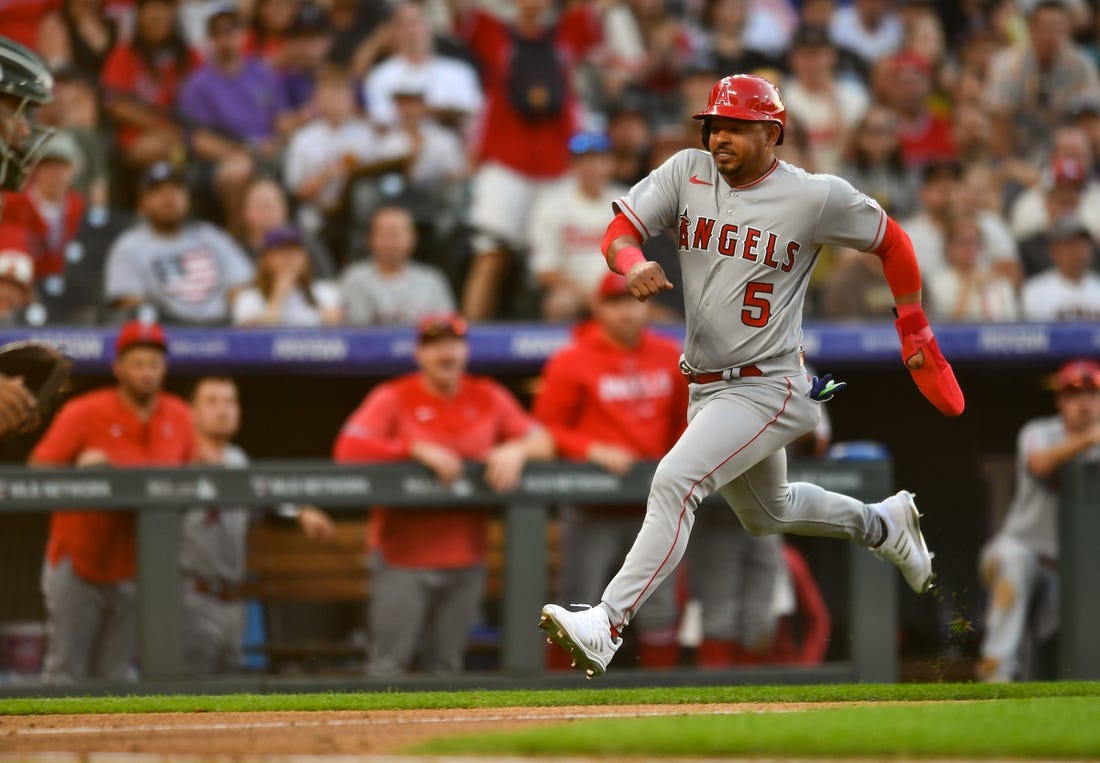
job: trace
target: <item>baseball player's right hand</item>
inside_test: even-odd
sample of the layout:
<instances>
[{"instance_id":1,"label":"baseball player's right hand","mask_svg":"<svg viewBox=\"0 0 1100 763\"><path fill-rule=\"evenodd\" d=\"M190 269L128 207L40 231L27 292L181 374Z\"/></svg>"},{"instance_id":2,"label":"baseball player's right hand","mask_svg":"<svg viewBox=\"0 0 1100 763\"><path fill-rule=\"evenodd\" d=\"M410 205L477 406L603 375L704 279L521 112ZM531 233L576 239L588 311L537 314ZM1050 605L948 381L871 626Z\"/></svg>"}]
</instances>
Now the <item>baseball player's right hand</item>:
<instances>
[{"instance_id":1,"label":"baseball player's right hand","mask_svg":"<svg viewBox=\"0 0 1100 763\"><path fill-rule=\"evenodd\" d=\"M98 449L92 448L81 451L77 456L75 460L75 466L82 468L110 466L110 459L105 451Z\"/></svg>"},{"instance_id":2,"label":"baseball player's right hand","mask_svg":"<svg viewBox=\"0 0 1100 763\"><path fill-rule=\"evenodd\" d=\"M429 442L415 442L410 447L410 455L431 470L440 481L448 485L460 477L463 472L463 461L459 455L444 447Z\"/></svg>"},{"instance_id":3,"label":"baseball player's right hand","mask_svg":"<svg viewBox=\"0 0 1100 763\"><path fill-rule=\"evenodd\" d=\"M626 275L628 289L635 298L643 302L663 291L671 290L674 286L668 279L663 269L658 263L651 261L638 262L631 267Z\"/></svg>"},{"instance_id":4,"label":"baseball player's right hand","mask_svg":"<svg viewBox=\"0 0 1100 763\"><path fill-rule=\"evenodd\" d=\"M615 445L600 443L593 443L589 448L587 454L588 460L598 465L607 471L618 476L622 476L629 472L633 465L635 459L633 453L628 450Z\"/></svg>"}]
</instances>

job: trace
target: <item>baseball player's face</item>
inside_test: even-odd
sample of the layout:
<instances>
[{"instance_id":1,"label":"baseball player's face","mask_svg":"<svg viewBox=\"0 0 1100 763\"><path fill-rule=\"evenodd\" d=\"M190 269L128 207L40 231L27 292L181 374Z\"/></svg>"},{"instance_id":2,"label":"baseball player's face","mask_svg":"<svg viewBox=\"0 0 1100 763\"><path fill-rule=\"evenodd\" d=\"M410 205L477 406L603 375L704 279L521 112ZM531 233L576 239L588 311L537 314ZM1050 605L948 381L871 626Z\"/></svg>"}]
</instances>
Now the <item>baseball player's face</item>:
<instances>
[{"instance_id":1,"label":"baseball player's face","mask_svg":"<svg viewBox=\"0 0 1100 763\"><path fill-rule=\"evenodd\" d=\"M141 406L149 404L162 387L167 367L165 353L157 348L137 346L126 350L114 363L113 370L122 392Z\"/></svg>"},{"instance_id":2,"label":"baseball player's face","mask_svg":"<svg viewBox=\"0 0 1100 763\"><path fill-rule=\"evenodd\" d=\"M708 146L718 170L731 185L742 185L758 178L771 164L773 156L772 150L778 138L779 132L778 127L772 123L740 120L723 117L710 117L710 130Z\"/></svg>"},{"instance_id":3,"label":"baseball player's face","mask_svg":"<svg viewBox=\"0 0 1100 763\"><path fill-rule=\"evenodd\" d=\"M195 392L192 404L192 412L195 431L201 435L218 440L228 440L237 434L240 420L240 408L236 385L229 381L213 379L202 382Z\"/></svg>"},{"instance_id":4,"label":"baseball player's face","mask_svg":"<svg viewBox=\"0 0 1100 763\"><path fill-rule=\"evenodd\" d=\"M429 387L439 392L448 393L457 389L460 379L466 370L469 353L468 343L465 339L456 337L441 337L418 345L415 352L416 363Z\"/></svg>"},{"instance_id":5,"label":"baseball player's face","mask_svg":"<svg viewBox=\"0 0 1100 763\"><path fill-rule=\"evenodd\" d=\"M1071 433L1079 433L1100 425L1100 390L1092 389L1072 390L1060 392L1055 400L1067 431Z\"/></svg>"}]
</instances>

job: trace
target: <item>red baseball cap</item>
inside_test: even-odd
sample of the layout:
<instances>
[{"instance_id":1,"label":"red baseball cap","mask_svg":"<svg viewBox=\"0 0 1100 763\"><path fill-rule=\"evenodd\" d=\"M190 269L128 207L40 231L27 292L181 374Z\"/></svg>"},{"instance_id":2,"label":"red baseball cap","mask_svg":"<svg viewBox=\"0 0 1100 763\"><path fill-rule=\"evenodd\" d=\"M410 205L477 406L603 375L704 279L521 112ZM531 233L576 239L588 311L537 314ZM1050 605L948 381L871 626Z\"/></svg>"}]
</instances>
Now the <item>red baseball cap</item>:
<instances>
[{"instance_id":1,"label":"red baseball cap","mask_svg":"<svg viewBox=\"0 0 1100 763\"><path fill-rule=\"evenodd\" d=\"M165 335L162 328L158 324L137 320L131 320L122 326L117 336L115 344L116 356L120 356L127 350L137 346L155 347L166 353L168 349Z\"/></svg>"},{"instance_id":2,"label":"red baseball cap","mask_svg":"<svg viewBox=\"0 0 1100 763\"><path fill-rule=\"evenodd\" d=\"M1058 157L1052 162L1051 169L1051 176L1054 184L1072 184L1076 185L1083 184L1087 178L1087 173L1086 169L1080 161L1074 158L1064 157Z\"/></svg>"},{"instance_id":3,"label":"red baseball cap","mask_svg":"<svg viewBox=\"0 0 1100 763\"><path fill-rule=\"evenodd\" d=\"M608 272L601 281L597 290L597 295L601 300L606 299L610 299L630 294L625 276L613 272Z\"/></svg>"},{"instance_id":4,"label":"red baseball cap","mask_svg":"<svg viewBox=\"0 0 1100 763\"><path fill-rule=\"evenodd\" d=\"M446 337L465 338L468 332L468 325L464 318L454 313L446 313L442 314L430 314L425 316L418 322L417 331L417 344L423 344Z\"/></svg>"},{"instance_id":5,"label":"red baseball cap","mask_svg":"<svg viewBox=\"0 0 1100 763\"><path fill-rule=\"evenodd\" d=\"M1073 359L1062 365L1057 373L1053 378L1052 385L1056 392L1071 390L1091 390L1100 389L1100 364L1092 360L1086 359Z\"/></svg>"}]
</instances>

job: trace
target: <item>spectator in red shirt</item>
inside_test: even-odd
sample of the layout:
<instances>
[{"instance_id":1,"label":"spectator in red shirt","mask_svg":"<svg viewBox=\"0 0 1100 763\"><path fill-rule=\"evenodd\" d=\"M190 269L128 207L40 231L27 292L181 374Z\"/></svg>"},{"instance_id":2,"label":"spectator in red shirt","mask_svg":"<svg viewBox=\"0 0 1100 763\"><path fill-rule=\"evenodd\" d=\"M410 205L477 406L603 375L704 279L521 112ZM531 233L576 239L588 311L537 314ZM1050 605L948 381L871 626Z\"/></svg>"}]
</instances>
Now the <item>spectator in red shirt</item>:
<instances>
[{"instance_id":1,"label":"spectator in red shirt","mask_svg":"<svg viewBox=\"0 0 1100 763\"><path fill-rule=\"evenodd\" d=\"M931 161L955 159L956 152L950 119L931 110L929 100L933 88L932 71L927 62L918 55L908 52L895 54L880 64L880 92L897 114L897 132L899 144L906 167L918 168Z\"/></svg>"},{"instance_id":2,"label":"spectator in red shirt","mask_svg":"<svg viewBox=\"0 0 1100 763\"><path fill-rule=\"evenodd\" d=\"M75 237L82 218L85 204L82 195L71 188L78 156L75 140L68 133L58 133L46 146L26 188L20 193L4 193L2 210L4 223L17 225L25 230L30 253L34 259L34 275L37 280L62 273L65 265L65 246Z\"/></svg>"},{"instance_id":3,"label":"spectator in red shirt","mask_svg":"<svg viewBox=\"0 0 1100 763\"><path fill-rule=\"evenodd\" d=\"M464 479L464 460L484 462L484 479L493 490L503 493L517 486L527 459L553 456L551 436L526 413L512 395L495 381L466 374L469 350L464 320L450 314L429 316L419 323L415 356L418 371L375 387L344 425L333 448L336 461L356 463L412 459L424 464L441 483L458 486ZM375 506L370 516L369 545L372 551L371 595L368 614L370 647L367 672L374 676L396 676L411 667L418 645L423 644L420 664L425 672L440 674L460 673L470 631L476 623L486 581L488 512L480 509L428 508L401 512Z\"/></svg>"},{"instance_id":4,"label":"spectator in red shirt","mask_svg":"<svg viewBox=\"0 0 1100 763\"><path fill-rule=\"evenodd\" d=\"M577 99L569 85L574 67L592 52L603 36L598 18L589 3L572 4L554 21L550 21L550 0L517 0L515 22L509 25L482 10L469 7L469 0L450 0L456 6L457 32L465 41L480 64L486 101L481 123L477 128L477 160L482 164L473 181L470 223L477 233L473 243L475 256L467 280L461 308L468 319L491 319L498 311L501 285L515 255L525 249L529 214L539 192L567 171L569 164L567 145L570 136L579 129Z\"/></svg>"},{"instance_id":5,"label":"spectator in red shirt","mask_svg":"<svg viewBox=\"0 0 1100 763\"><path fill-rule=\"evenodd\" d=\"M48 639L43 678L46 682L69 684L95 678L119 681L134 678L132 662L136 652L135 558L134 516L131 512L89 511L58 511L52 514L43 579ZM112 367L118 384L77 396L61 409L30 457L32 466L104 467L175 466L190 463L194 454L194 435L186 402L162 390L166 371L167 341L159 325L134 321L124 324L116 339L116 358Z\"/></svg>"},{"instance_id":6,"label":"spectator in red shirt","mask_svg":"<svg viewBox=\"0 0 1100 763\"><path fill-rule=\"evenodd\" d=\"M659 460L673 445L686 425L688 390L679 370L680 346L646 328L647 306L630 296L624 276L608 272L602 280L592 301L593 321L579 325L573 343L551 357L543 373L533 413L552 433L558 451L565 457L593 462L614 474L625 475L637 460ZM597 600L601 591L592 585L620 564L633 542L645 512L645 504L636 503L616 506L562 506L562 576L558 597L567 603ZM640 660L643 667L670 668L678 665L676 581L672 577L658 589L637 621ZM561 649L552 650L551 665L567 669L569 656ZM559 654L566 661L556 665Z\"/></svg>"},{"instance_id":7,"label":"spectator in red shirt","mask_svg":"<svg viewBox=\"0 0 1100 763\"><path fill-rule=\"evenodd\" d=\"M178 158L184 148L184 133L174 114L177 93L188 75L200 62L198 54L189 48L177 23L177 6L175 0L138 0L134 32L131 40L116 44L104 63L101 79L107 113L117 127L117 142L123 157L135 176L143 167L158 161ZM122 206L129 206L130 199L121 199Z\"/></svg>"}]
</instances>

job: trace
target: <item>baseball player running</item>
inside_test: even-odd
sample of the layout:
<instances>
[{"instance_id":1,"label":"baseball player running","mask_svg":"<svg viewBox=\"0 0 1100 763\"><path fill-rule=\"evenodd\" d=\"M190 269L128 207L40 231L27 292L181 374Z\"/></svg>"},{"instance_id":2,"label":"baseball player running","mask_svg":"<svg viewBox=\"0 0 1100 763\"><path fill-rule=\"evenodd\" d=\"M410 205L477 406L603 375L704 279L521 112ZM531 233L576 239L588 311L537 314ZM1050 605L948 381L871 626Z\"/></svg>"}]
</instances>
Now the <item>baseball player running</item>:
<instances>
[{"instance_id":1,"label":"baseball player running","mask_svg":"<svg viewBox=\"0 0 1100 763\"><path fill-rule=\"evenodd\" d=\"M610 268L625 275L634 298L645 300L672 287L660 265L644 259L640 243L668 227L677 235L687 315L682 371L690 385L687 429L655 469L642 528L623 564L595 606L575 612L553 604L543 606L540 624L552 642L567 650L589 678L603 674L621 642L620 632L682 558L700 500L717 489L752 534L788 533L851 539L898 566L911 589L921 594L932 585L932 568L912 494L904 490L871 506L808 483L787 483L784 446L813 429L820 414L803 367L801 319L807 285L822 244L832 244L877 253L895 300L903 358L921 392L947 416L963 412L963 395L933 336L920 304L921 282L916 257L907 235L874 201L837 176L811 174L777 159L773 148L783 142L786 114L778 88L760 76L734 75L717 81L699 118L704 150L680 150L616 202L602 248Z\"/></svg>"}]
</instances>

